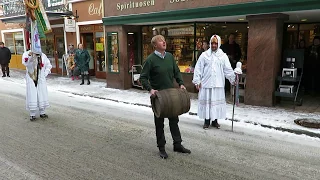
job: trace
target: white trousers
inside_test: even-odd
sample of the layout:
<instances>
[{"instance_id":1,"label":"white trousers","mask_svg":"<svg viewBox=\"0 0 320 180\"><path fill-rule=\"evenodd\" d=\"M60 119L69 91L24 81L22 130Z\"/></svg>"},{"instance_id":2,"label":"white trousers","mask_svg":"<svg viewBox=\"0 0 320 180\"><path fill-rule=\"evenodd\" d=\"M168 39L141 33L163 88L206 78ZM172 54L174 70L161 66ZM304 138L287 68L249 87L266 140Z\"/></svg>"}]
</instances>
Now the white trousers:
<instances>
[{"instance_id":1,"label":"white trousers","mask_svg":"<svg viewBox=\"0 0 320 180\"><path fill-rule=\"evenodd\" d=\"M36 116L36 112L38 111L34 110L30 110L30 116ZM40 115L46 114L45 113L45 108L41 108L39 109Z\"/></svg>"}]
</instances>

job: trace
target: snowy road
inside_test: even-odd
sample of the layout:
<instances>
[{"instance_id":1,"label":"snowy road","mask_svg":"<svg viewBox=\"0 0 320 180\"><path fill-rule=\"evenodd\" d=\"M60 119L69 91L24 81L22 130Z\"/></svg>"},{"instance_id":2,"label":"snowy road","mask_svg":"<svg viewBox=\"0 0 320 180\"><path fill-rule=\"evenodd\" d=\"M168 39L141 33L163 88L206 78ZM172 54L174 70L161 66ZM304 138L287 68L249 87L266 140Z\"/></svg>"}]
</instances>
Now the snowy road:
<instances>
[{"instance_id":1,"label":"snowy road","mask_svg":"<svg viewBox=\"0 0 320 180\"><path fill-rule=\"evenodd\" d=\"M229 132L230 126L224 125L221 130L210 129L205 132L193 118L181 117L180 127L184 145L193 152L189 156L172 152L172 144L167 121L166 125L167 151L170 159L163 160L158 157L155 141L154 127L151 108L136 106L72 95L54 91L49 92L51 107L47 112L49 119L30 122L28 118L28 114L25 110L24 85L8 82L0 84L1 115L0 120L0 179L57 179L61 180L68 179L135 179L139 180L164 179L188 179L192 180L215 179L320 179L320 143L319 139L302 136L289 135L281 132L252 130L248 127L237 127L236 132Z\"/></svg>"}]
</instances>

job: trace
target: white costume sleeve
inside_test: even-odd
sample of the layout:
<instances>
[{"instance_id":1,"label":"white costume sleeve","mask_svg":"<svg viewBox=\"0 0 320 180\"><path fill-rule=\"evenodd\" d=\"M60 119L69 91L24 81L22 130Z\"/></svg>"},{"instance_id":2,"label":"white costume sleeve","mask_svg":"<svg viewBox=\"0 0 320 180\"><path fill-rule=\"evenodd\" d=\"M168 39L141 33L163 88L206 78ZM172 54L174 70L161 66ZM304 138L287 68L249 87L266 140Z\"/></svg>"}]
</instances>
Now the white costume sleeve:
<instances>
[{"instance_id":1,"label":"white costume sleeve","mask_svg":"<svg viewBox=\"0 0 320 180\"><path fill-rule=\"evenodd\" d=\"M224 65L223 69L225 76L229 81L232 84L234 84L235 79L235 75L234 71L231 66L229 59L227 56L228 55L225 55L224 60Z\"/></svg>"},{"instance_id":2,"label":"white costume sleeve","mask_svg":"<svg viewBox=\"0 0 320 180\"><path fill-rule=\"evenodd\" d=\"M45 71L45 77L49 76L47 75L51 73L52 66L49 59L47 57L43 52L42 57L42 61L44 65Z\"/></svg>"},{"instance_id":3,"label":"white costume sleeve","mask_svg":"<svg viewBox=\"0 0 320 180\"><path fill-rule=\"evenodd\" d=\"M204 66L204 57L202 52L202 56L201 54L196 64L194 71L193 80L192 79L193 84L198 85L200 85L202 79Z\"/></svg>"},{"instance_id":4,"label":"white costume sleeve","mask_svg":"<svg viewBox=\"0 0 320 180\"><path fill-rule=\"evenodd\" d=\"M28 72L33 72L34 70L33 63L34 65L32 56L29 56L28 53L30 52L26 51L28 52L24 52L22 58L22 63L25 67L26 66Z\"/></svg>"}]
</instances>

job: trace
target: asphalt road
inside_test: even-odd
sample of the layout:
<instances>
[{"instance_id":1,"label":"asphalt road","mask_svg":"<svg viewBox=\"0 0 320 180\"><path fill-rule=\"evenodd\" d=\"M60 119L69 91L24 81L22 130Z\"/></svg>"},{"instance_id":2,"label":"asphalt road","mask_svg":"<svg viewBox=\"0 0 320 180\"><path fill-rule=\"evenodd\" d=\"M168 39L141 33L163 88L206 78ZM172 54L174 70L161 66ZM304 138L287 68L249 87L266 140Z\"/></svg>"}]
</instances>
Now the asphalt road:
<instances>
[{"instance_id":1,"label":"asphalt road","mask_svg":"<svg viewBox=\"0 0 320 180\"><path fill-rule=\"evenodd\" d=\"M168 123L166 121L166 131L168 159L164 160L159 158L155 140L153 117L150 109L143 107L136 107L103 100L98 100L56 92L49 92L51 105L47 112L49 119L30 122L28 114L25 110L25 88L21 85L7 82L0 85L0 98L1 102L0 111L0 179L53 179L57 180L72 179L105 179L156 180L161 179L165 180L186 179L194 180L211 179L300 179L320 179L320 148L319 141L303 137L294 139L286 134L273 134L266 131L249 132L245 129L237 129L235 133L229 131L230 127L225 126L218 130L214 129L202 130L200 122L187 117L181 118L180 125L184 145L193 152L189 155L174 153L172 147L172 139L169 132Z\"/></svg>"}]
</instances>

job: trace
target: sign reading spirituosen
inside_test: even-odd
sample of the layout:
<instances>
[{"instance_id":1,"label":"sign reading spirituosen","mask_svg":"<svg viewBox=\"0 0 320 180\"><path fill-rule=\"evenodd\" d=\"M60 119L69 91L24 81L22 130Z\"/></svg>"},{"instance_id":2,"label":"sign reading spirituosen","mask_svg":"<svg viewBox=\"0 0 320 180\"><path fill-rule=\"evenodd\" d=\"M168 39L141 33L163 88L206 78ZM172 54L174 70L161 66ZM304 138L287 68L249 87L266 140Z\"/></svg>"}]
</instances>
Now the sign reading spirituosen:
<instances>
[{"instance_id":1,"label":"sign reading spirituosen","mask_svg":"<svg viewBox=\"0 0 320 180\"><path fill-rule=\"evenodd\" d=\"M117 10L121 11L129 9L139 8L144 7L154 6L155 4L155 0L147 0L143 1L131 1L123 3L117 3Z\"/></svg>"}]
</instances>

